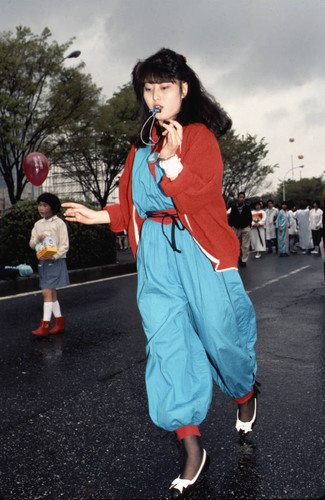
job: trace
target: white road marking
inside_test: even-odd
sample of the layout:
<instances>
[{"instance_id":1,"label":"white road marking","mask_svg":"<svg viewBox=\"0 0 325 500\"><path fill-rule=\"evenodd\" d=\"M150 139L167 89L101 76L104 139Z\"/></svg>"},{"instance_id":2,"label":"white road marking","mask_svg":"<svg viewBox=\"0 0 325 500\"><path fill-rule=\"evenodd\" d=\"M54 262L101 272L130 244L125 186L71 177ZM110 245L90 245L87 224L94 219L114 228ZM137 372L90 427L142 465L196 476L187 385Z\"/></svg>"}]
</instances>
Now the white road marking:
<instances>
[{"instance_id":1,"label":"white road marking","mask_svg":"<svg viewBox=\"0 0 325 500\"><path fill-rule=\"evenodd\" d=\"M62 287L57 290L59 290L86 285L91 284L122 278L132 276L138 274L135 272L133 273L125 274L116 276L99 279L94 280L85 282L72 284L65 287ZM17 298L25 296L41 294L43 290L39 290L35 291L27 292L24 293L12 295L10 296L0 297L0 301L3 300Z\"/></svg>"},{"instance_id":2,"label":"white road marking","mask_svg":"<svg viewBox=\"0 0 325 500\"><path fill-rule=\"evenodd\" d=\"M249 294L265 287L271 284L276 283L292 275L311 267L310 265L307 265L290 272L277 278L268 281L256 287L251 290L246 290L247 294ZM66 287L59 288L62 289L75 287L102 282L132 276L137 274L136 272L132 273L110 277L79 283L69 285ZM42 290L37 290L39 291L34 291L2 297L0 297L0 301L32 295L42 294Z\"/></svg>"},{"instance_id":3,"label":"white road marking","mask_svg":"<svg viewBox=\"0 0 325 500\"><path fill-rule=\"evenodd\" d=\"M279 276L279 277L268 281L256 287L251 290L246 290L247 294L249 294L265 287L271 284L276 283L284 279L308 268L312 266L308 265L306 266L304 266L284 275Z\"/></svg>"}]
</instances>

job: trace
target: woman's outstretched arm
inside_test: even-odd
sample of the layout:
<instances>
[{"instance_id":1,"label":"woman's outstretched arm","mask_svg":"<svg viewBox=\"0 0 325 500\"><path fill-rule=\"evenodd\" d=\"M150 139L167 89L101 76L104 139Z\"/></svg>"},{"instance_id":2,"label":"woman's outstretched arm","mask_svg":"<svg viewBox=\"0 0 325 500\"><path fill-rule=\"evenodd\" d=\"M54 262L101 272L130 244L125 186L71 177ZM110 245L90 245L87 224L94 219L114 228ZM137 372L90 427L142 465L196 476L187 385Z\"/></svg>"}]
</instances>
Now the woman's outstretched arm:
<instances>
[{"instance_id":1,"label":"woman's outstretched arm","mask_svg":"<svg viewBox=\"0 0 325 500\"><path fill-rule=\"evenodd\" d=\"M89 225L96 224L110 224L110 218L108 212L104 210L97 211L89 208L81 204L76 203L72 202L66 202L61 205L67 209L64 214L67 221L77 222Z\"/></svg>"}]
</instances>

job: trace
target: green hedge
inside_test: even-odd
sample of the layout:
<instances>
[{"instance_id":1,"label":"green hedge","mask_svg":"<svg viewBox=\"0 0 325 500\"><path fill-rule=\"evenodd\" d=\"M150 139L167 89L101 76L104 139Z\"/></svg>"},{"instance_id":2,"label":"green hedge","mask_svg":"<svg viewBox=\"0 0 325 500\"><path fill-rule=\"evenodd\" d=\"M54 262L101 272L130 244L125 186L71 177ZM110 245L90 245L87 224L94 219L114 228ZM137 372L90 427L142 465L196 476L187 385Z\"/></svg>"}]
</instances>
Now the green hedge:
<instances>
[{"instance_id":1,"label":"green hedge","mask_svg":"<svg viewBox=\"0 0 325 500\"><path fill-rule=\"evenodd\" d=\"M38 263L35 252L29 246L29 242L32 229L36 221L40 219L36 201L19 201L5 213L4 217L0 221L0 264L13 266L24 263L31 265L34 271L37 272ZM67 256L67 265L70 270L109 264L116 262L116 239L115 234L110 231L107 225L97 225L91 226L70 222L66 222L68 229L70 246ZM64 209L57 215L64 220L63 214Z\"/></svg>"}]
</instances>

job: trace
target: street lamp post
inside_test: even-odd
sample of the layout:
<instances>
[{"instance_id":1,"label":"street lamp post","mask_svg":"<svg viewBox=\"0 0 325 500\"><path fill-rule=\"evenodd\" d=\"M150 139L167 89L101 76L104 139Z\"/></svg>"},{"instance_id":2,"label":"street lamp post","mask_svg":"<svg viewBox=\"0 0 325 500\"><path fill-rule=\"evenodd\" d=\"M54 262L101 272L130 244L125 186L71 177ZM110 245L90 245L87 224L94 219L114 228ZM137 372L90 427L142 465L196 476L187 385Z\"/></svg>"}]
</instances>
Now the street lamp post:
<instances>
[{"instance_id":1,"label":"street lamp post","mask_svg":"<svg viewBox=\"0 0 325 500\"><path fill-rule=\"evenodd\" d=\"M301 166L293 167L293 168L291 167L285 174L283 180L283 200L285 200L285 181L287 174L291 172L293 170L297 168L304 168L304 165L299 165Z\"/></svg>"},{"instance_id":2,"label":"street lamp post","mask_svg":"<svg viewBox=\"0 0 325 500\"><path fill-rule=\"evenodd\" d=\"M76 50L72 52L67 56L66 57L65 56L63 60L70 58L76 58L80 56L81 52L82 51Z\"/></svg>"}]
</instances>

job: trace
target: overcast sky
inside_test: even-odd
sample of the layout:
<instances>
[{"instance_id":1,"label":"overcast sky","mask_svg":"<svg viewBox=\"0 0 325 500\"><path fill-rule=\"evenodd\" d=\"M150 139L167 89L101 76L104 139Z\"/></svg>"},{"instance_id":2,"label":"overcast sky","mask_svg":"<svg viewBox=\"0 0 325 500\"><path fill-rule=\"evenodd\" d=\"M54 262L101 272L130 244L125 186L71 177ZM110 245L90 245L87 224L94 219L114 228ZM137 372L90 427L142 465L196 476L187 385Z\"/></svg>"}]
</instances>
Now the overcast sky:
<instances>
[{"instance_id":1,"label":"overcast sky","mask_svg":"<svg viewBox=\"0 0 325 500\"><path fill-rule=\"evenodd\" d=\"M232 117L234 130L239 134L250 134L265 138L269 148L268 162L280 166L270 179L274 188L282 179L321 176L325 170L325 35L325 0L90 0L1 0L0 31L14 31L17 25L29 26L34 34L40 34L45 26L50 29L54 39L61 44L75 38L71 50L81 50L80 60L85 62L86 70L108 98L130 79L130 73L137 60L145 58L164 46L184 54L189 65L196 71L207 90L211 92ZM70 59L65 64L76 64L78 60ZM297 168L291 171L292 163L294 167L304 164L304 169ZM298 159L298 155L304 155L304 160Z\"/></svg>"}]
</instances>

